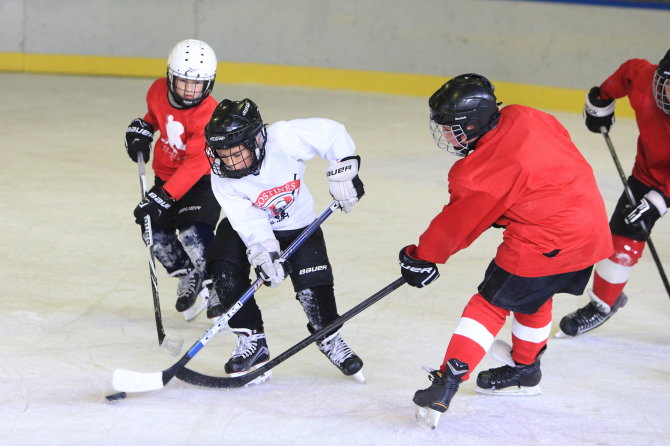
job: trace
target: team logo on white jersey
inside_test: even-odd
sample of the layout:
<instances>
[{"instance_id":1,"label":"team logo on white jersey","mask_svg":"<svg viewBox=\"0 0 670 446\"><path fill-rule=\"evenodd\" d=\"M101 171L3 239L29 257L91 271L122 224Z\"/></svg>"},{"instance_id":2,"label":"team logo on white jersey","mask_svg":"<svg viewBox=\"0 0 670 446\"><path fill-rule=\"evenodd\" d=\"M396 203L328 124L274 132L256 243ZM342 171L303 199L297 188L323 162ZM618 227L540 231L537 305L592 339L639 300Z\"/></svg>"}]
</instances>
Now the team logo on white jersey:
<instances>
[{"instance_id":1,"label":"team logo on white jersey","mask_svg":"<svg viewBox=\"0 0 670 446\"><path fill-rule=\"evenodd\" d=\"M289 216L288 212L288 208L293 204L295 197L299 191L300 183L300 179L294 179L281 186L275 187L264 191L259 194L254 203L255 206L265 209L268 213L271 219L271 223L275 223L283 220Z\"/></svg>"}]
</instances>

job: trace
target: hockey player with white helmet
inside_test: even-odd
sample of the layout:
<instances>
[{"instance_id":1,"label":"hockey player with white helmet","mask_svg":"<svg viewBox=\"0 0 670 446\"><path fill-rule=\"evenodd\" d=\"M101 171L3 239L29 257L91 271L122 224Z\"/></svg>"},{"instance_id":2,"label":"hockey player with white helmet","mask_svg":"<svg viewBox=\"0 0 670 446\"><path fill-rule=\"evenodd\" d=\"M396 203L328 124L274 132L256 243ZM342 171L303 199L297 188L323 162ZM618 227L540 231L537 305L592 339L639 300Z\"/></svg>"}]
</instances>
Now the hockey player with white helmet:
<instances>
[{"instance_id":1,"label":"hockey player with white helmet","mask_svg":"<svg viewBox=\"0 0 670 446\"><path fill-rule=\"evenodd\" d=\"M319 156L329 161L327 172L330 193L343 211L349 212L365 193L358 173L360 159L355 153L355 144L342 124L328 119L314 118L275 122L266 128L256 104L250 99L235 101L226 99L220 102L205 129L207 154L212 168L212 188L226 216L220 223L208 256L208 265L220 303L212 302L208 309L208 317L217 317L237 301L250 285L251 267L270 287L275 287L287 277L291 278L296 298L302 306L307 317L309 332L314 333L339 317L334 294L334 281L322 229L318 229L292 255L289 261L280 261L280 253L315 219L314 202L304 178L306 160ZM225 372L233 376L247 373L269 360L270 355L265 335L262 314L255 300L252 296L229 321L229 325L238 337L238 343L225 367ZM336 329L317 342L318 347L342 373L360 379L363 362L347 345Z\"/></svg>"},{"instance_id":2,"label":"hockey player with white helmet","mask_svg":"<svg viewBox=\"0 0 670 446\"><path fill-rule=\"evenodd\" d=\"M215 53L209 45L199 40L188 39L177 43L168 55L167 77L155 80L147 92L146 99L148 110L144 116L133 120L126 131L126 150L131 159L136 162L140 153L146 162L150 159L154 134L158 133L153 149L152 167L155 175L154 184L134 211L136 222L141 225L146 215L150 216L152 229L154 254L170 275L179 278L176 308L189 321L207 306L204 298L198 303L198 295L207 296L207 290L203 288L209 282L205 261L207 250L214 237L214 230L220 215L220 207L211 190L209 177L210 167L202 148L204 144L204 128L218 102L210 95L214 85L217 65Z\"/></svg>"},{"instance_id":3,"label":"hockey player with white helmet","mask_svg":"<svg viewBox=\"0 0 670 446\"><path fill-rule=\"evenodd\" d=\"M563 317L560 324L562 332L571 336L576 336L594 329L610 319L628 300L623 290L646 245L649 233L658 219L667 213L670 202L670 49L657 65L643 59L632 59L625 62L599 86L593 87L587 95L584 111L585 123L588 129L595 133L608 132L614 123L615 100L627 96L634 111L639 131L635 163L626 183L636 205L631 206L627 190L623 190L610 220L610 229L614 247L613 253L606 259L596 264L593 276L593 288L589 290L590 301L583 307Z\"/></svg>"},{"instance_id":4,"label":"hockey player with white helmet","mask_svg":"<svg viewBox=\"0 0 670 446\"><path fill-rule=\"evenodd\" d=\"M493 86L485 77L473 73L456 76L438 89L429 100L431 130L438 146L460 157L449 170L449 202L433 220L415 245L405 246L399 254L402 275L409 285L421 288L439 277L436 263L445 263L452 255L468 246L490 227L504 228L496 255L487 268L482 282L466 306L448 346L440 368L430 373L431 386L414 394L418 421L435 428L441 413L445 412L462 382L468 379L489 349L508 316L513 312L512 349L506 349L507 365L480 372L477 377L478 391L489 394L537 394L541 377L540 358L545 349L551 326L552 296L557 293L581 294L585 289L594 263L608 256L612 248L610 239L602 234L607 227L606 211L591 168L574 145L564 127L551 115L529 107L514 104L499 109Z\"/></svg>"}]
</instances>

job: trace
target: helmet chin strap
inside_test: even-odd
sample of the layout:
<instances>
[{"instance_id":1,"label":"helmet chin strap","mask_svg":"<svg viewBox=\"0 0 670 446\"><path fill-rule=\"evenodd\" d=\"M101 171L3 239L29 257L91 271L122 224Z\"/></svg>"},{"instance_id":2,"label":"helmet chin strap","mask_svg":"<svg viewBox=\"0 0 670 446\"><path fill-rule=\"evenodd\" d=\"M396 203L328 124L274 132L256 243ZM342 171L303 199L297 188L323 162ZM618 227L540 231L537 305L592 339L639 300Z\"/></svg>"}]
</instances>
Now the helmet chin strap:
<instances>
[{"instance_id":1,"label":"helmet chin strap","mask_svg":"<svg viewBox=\"0 0 670 446\"><path fill-rule=\"evenodd\" d=\"M171 106L178 109L183 109L187 107L181 104L180 104L175 100L174 95L170 89L168 89L168 100Z\"/></svg>"}]
</instances>

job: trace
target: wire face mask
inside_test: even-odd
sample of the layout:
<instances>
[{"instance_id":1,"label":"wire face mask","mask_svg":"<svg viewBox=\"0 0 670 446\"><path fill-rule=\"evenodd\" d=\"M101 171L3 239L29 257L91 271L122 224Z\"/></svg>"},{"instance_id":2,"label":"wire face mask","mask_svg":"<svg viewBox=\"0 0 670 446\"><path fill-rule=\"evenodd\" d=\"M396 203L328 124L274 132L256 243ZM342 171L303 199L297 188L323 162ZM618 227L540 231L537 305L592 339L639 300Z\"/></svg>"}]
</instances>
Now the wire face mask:
<instances>
[{"instance_id":1,"label":"wire face mask","mask_svg":"<svg viewBox=\"0 0 670 446\"><path fill-rule=\"evenodd\" d=\"M439 148L446 151L451 154L460 157L465 157L469 152L467 137L461 125L454 125L452 126L440 124L431 119L430 120L430 127L433 138Z\"/></svg>"},{"instance_id":2,"label":"wire face mask","mask_svg":"<svg viewBox=\"0 0 670 446\"><path fill-rule=\"evenodd\" d=\"M668 99L670 92L670 79L663 76L656 72L653 79L652 87L656 104L665 114L670 114L670 99Z\"/></svg>"}]
</instances>

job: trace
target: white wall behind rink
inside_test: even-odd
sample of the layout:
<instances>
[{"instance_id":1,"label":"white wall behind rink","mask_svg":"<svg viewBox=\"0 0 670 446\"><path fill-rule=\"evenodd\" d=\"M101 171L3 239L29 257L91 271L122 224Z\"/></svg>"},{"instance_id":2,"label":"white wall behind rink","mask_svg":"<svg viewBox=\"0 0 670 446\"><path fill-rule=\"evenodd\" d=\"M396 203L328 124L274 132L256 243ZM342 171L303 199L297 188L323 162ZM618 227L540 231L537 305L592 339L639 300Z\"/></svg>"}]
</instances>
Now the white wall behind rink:
<instances>
[{"instance_id":1,"label":"white wall behind rink","mask_svg":"<svg viewBox=\"0 0 670 446\"><path fill-rule=\"evenodd\" d=\"M191 37L203 39L212 45L221 61L339 68L446 76L474 71L502 81L583 89L601 81L624 60L637 56L657 62L670 46L669 11L659 10L500 0L248 0L59 0L0 0L0 53L63 54L158 58L165 57L176 41Z\"/></svg>"}]
</instances>

